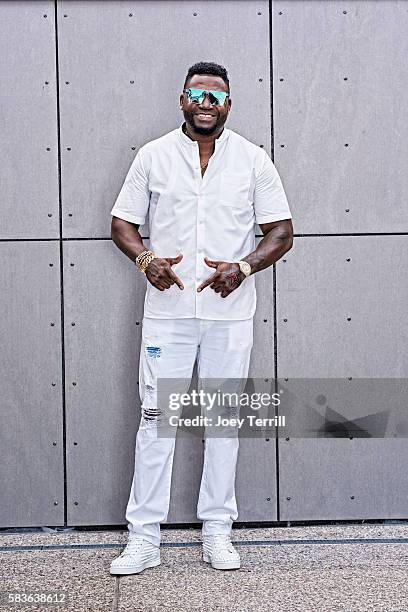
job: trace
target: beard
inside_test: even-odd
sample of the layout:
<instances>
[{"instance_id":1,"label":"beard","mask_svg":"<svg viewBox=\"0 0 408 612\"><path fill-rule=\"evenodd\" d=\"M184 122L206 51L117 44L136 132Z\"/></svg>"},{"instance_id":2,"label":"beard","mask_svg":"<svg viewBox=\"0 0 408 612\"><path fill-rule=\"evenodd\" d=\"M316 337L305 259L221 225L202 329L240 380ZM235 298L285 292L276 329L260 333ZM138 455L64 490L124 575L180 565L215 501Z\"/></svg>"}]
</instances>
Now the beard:
<instances>
[{"instance_id":1,"label":"beard","mask_svg":"<svg viewBox=\"0 0 408 612\"><path fill-rule=\"evenodd\" d=\"M222 117L219 114L214 117L216 119L212 126L197 126L195 119L195 113L184 110L183 113L186 123L195 133L200 135L209 136L218 131L222 128L226 121L227 117L228 116Z\"/></svg>"},{"instance_id":2,"label":"beard","mask_svg":"<svg viewBox=\"0 0 408 612\"><path fill-rule=\"evenodd\" d=\"M217 125L215 123L214 127L207 127L209 128L203 127L198 127L193 124L192 126L194 130L195 133L202 135L210 135L214 133L217 129Z\"/></svg>"}]
</instances>

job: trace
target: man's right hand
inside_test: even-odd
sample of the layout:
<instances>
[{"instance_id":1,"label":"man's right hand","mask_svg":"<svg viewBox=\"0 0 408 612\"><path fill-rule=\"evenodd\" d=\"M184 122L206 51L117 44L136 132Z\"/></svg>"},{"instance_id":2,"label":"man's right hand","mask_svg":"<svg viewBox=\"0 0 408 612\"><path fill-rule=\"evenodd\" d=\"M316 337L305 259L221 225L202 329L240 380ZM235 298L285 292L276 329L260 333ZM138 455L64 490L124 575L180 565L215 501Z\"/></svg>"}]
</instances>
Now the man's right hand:
<instances>
[{"instance_id":1,"label":"man's right hand","mask_svg":"<svg viewBox=\"0 0 408 612\"><path fill-rule=\"evenodd\" d=\"M145 272L150 283L155 287L161 291L169 288L175 283L181 290L184 289L184 285L172 269L171 266L180 262L184 255L180 254L176 257L162 258L154 258L148 265Z\"/></svg>"}]
</instances>

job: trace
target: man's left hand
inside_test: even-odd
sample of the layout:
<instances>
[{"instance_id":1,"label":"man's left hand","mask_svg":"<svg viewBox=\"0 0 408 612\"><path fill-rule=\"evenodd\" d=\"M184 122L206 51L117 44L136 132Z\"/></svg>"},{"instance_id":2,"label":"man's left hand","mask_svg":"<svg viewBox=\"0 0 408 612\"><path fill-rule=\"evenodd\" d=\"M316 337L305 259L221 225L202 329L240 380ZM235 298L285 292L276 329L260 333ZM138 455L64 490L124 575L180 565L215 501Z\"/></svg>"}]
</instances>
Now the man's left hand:
<instances>
[{"instance_id":1,"label":"man's left hand","mask_svg":"<svg viewBox=\"0 0 408 612\"><path fill-rule=\"evenodd\" d=\"M202 283L197 289L198 292L209 286L217 293L221 293L221 297L225 298L233 291L240 286L242 282L246 277L240 269L238 263L234 263L209 260L208 256L203 258L208 266L216 269L216 271Z\"/></svg>"}]
</instances>

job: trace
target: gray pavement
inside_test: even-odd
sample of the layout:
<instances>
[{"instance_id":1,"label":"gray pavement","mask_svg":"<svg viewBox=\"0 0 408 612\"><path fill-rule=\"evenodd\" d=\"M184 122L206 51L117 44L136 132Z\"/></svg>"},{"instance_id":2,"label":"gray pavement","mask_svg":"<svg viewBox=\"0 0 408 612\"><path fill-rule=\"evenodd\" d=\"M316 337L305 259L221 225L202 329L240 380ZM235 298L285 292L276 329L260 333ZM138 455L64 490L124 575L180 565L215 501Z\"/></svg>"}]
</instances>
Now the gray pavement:
<instances>
[{"instance_id":1,"label":"gray pavement","mask_svg":"<svg viewBox=\"0 0 408 612\"><path fill-rule=\"evenodd\" d=\"M408 611L408 523L382 525L337 525L277 528L233 528L233 539L241 556L241 569L232 571L215 570L201 560L200 529L162 529L162 566L146 570L138 575L116 577L109 575L109 566L112 559L119 554L126 542L126 530L53 532L18 530L0 531L0 575L2 598L0 609L12 612L27 610L94 612L218 611L251 612L272 611L309 612L401 612ZM47 593L55 599L65 593L65 602L60 605L5 603L9 593L31 593Z\"/></svg>"}]
</instances>

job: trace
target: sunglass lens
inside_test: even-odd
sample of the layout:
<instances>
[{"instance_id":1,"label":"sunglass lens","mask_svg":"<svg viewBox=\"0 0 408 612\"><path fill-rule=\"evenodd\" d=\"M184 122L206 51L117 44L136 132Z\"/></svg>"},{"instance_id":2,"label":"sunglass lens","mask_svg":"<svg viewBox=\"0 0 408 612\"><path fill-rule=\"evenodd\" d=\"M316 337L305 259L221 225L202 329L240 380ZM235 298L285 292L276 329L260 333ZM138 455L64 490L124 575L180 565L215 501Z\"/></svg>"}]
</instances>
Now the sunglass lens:
<instances>
[{"instance_id":1,"label":"sunglass lens","mask_svg":"<svg viewBox=\"0 0 408 612\"><path fill-rule=\"evenodd\" d=\"M191 89L191 87L188 91L188 98L190 102L199 103L203 102L204 96L203 90L199 89Z\"/></svg>"},{"instance_id":2,"label":"sunglass lens","mask_svg":"<svg viewBox=\"0 0 408 612\"><path fill-rule=\"evenodd\" d=\"M209 97L211 104L216 105L223 105L226 99L227 94L225 92L213 91L209 93Z\"/></svg>"}]
</instances>

